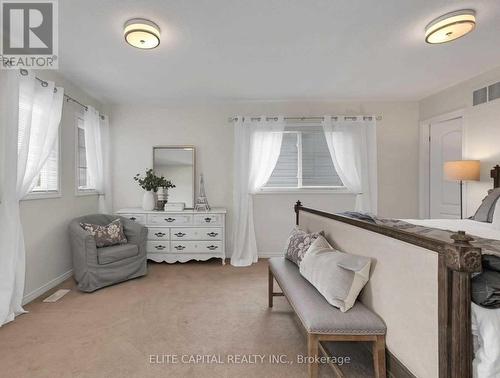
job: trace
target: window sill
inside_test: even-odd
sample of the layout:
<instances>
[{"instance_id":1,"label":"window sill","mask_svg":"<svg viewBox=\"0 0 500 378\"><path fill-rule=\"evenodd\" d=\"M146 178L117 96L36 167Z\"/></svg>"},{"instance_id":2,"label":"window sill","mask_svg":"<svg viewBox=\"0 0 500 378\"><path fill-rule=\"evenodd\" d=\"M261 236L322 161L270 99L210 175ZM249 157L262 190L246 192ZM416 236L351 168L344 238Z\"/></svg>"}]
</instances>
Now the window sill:
<instances>
[{"instance_id":1,"label":"window sill","mask_svg":"<svg viewBox=\"0 0 500 378\"><path fill-rule=\"evenodd\" d=\"M60 198L62 197L62 193L58 191L59 192L30 192L29 194L22 198L22 201L31 200L51 199Z\"/></svg>"},{"instance_id":2,"label":"window sill","mask_svg":"<svg viewBox=\"0 0 500 378\"><path fill-rule=\"evenodd\" d=\"M88 196L98 196L100 193L95 190L78 190L75 192L75 196L79 197Z\"/></svg>"},{"instance_id":3,"label":"window sill","mask_svg":"<svg viewBox=\"0 0 500 378\"><path fill-rule=\"evenodd\" d=\"M355 193L351 191L344 187L332 187L330 188L264 188L253 194L257 195L276 194L337 194L350 194L354 195Z\"/></svg>"}]
</instances>

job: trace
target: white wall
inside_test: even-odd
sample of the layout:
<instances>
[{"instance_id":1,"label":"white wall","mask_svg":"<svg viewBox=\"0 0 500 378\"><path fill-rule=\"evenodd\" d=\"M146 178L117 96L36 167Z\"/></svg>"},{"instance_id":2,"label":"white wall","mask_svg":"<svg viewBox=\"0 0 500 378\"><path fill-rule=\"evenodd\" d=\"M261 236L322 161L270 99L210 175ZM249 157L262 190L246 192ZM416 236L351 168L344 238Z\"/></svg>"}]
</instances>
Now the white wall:
<instances>
[{"instance_id":1,"label":"white wall","mask_svg":"<svg viewBox=\"0 0 500 378\"><path fill-rule=\"evenodd\" d=\"M62 198L27 200L21 201L21 218L24 232L26 248L26 267L25 300L30 300L43 293L63 278L68 277L72 267L72 263L67 228L69 221L76 217L97 212L97 196L75 196L75 112L82 109L73 103L64 102L61 124L61 161L62 175L61 184ZM89 104L99 109L101 105L69 82L54 72L45 70L36 72L37 76L46 80L54 80L57 86L65 87L65 92L85 104Z\"/></svg>"},{"instance_id":2,"label":"white wall","mask_svg":"<svg viewBox=\"0 0 500 378\"><path fill-rule=\"evenodd\" d=\"M500 163L500 99L472 107L472 91L494 83L500 81L500 67L498 67L426 98L420 100L420 119L424 120L460 109L464 109L464 159L476 159L481 160L481 182L466 183L466 215L470 216L474 213L488 189L492 188L492 180L489 175L490 169L495 165Z\"/></svg>"},{"instance_id":3,"label":"white wall","mask_svg":"<svg viewBox=\"0 0 500 378\"><path fill-rule=\"evenodd\" d=\"M408 218L417 216L418 144L418 102L377 102L365 103L291 102L243 102L169 106L161 107L133 106L111 106L113 158L114 209L140 206L142 194L141 190L131 177L152 165L152 147L160 145L195 145L197 150L197 174L204 172L207 196L211 206L221 206L229 209L227 238L231 236L233 148L233 127L226 119L233 115L268 115L283 114L289 116L299 116L333 114L375 114L384 117L377 125L379 181L379 214L383 216ZM353 195L344 194L328 195L323 194L291 195L266 194L256 196L254 203L258 247L261 254L275 253L283 249L283 244L294 221L293 204L298 198L307 206L333 211L353 209ZM231 244L229 239L229 253Z\"/></svg>"}]
</instances>

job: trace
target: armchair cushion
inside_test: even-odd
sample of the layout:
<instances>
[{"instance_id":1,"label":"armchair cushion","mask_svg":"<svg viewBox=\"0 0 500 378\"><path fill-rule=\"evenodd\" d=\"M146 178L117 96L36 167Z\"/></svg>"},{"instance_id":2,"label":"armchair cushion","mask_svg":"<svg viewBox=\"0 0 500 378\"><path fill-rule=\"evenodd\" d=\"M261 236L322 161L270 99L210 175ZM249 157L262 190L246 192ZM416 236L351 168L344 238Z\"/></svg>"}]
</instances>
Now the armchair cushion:
<instances>
[{"instance_id":1,"label":"armchair cushion","mask_svg":"<svg viewBox=\"0 0 500 378\"><path fill-rule=\"evenodd\" d=\"M103 265L111 263L131 257L138 255L139 251L137 245L133 244L120 244L122 245L117 245L99 248L97 249L98 261L99 265Z\"/></svg>"},{"instance_id":2,"label":"armchair cushion","mask_svg":"<svg viewBox=\"0 0 500 378\"><path fill-rule=\"evenodd\" d=\"M120 219L115 219L110 223L106 225L102 225L82 222L80 225L81 227L92 234L95 238L96 246L99 247L104 247L127 243L127 239L124 233L123 227L122 223Z\"/></svg>"}]
</instances>

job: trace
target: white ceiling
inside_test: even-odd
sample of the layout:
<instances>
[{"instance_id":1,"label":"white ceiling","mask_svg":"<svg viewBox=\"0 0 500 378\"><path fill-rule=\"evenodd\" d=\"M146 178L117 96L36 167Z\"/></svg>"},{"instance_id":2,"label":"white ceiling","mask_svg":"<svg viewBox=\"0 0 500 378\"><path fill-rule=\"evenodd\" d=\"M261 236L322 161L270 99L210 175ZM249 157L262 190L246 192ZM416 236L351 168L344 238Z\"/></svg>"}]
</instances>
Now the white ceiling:
<instances>
[{"instance_id":1,"label":"white ceiling","mask_svg":"<svg viewBox=\"0 0 500 378\"><path fill-rule=\"evenodd\" d=\"M449 0L195 0L65 0L59 2L60 22L60 69L63 75L102 101L115 104L146 103L163 104L170 101L279 100L379 100L418 99L500 65L500 0L453 1ZM444 13L470 7L477 11L477 28L472 34L446 45L429 45L424 42L424 29L427 23ZM122 37L123 25L129 18L145 17L157 23L162 31L161 45L156 49L149 51L138 50L127 45Z\"/></svg>"}]
</instances>

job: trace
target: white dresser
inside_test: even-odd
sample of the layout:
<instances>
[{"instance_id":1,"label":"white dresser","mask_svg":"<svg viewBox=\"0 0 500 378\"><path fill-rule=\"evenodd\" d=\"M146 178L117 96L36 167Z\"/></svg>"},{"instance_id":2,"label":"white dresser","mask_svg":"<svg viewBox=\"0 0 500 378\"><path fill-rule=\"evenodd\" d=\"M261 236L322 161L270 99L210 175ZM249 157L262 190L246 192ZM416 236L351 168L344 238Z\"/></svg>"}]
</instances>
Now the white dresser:
<instances>
[{"instance_id":1,"label":"white dresser","mask_svg":"<svg viewBox=\"0 0 500 378\"><path fill-rule=\"evenodd\" d=\"M186 210L179 212L145 211L140 208L126 208L118 211L117 214L142 224L148 228L147 255L148 259L158 262L172 263L177 262L185 262L189 260L207 260L214 257L221 258L225 265L225 221L226 209L220 208L214 208L207 212L199 212L192 210Z\"/></svg>"}]
</instances>

